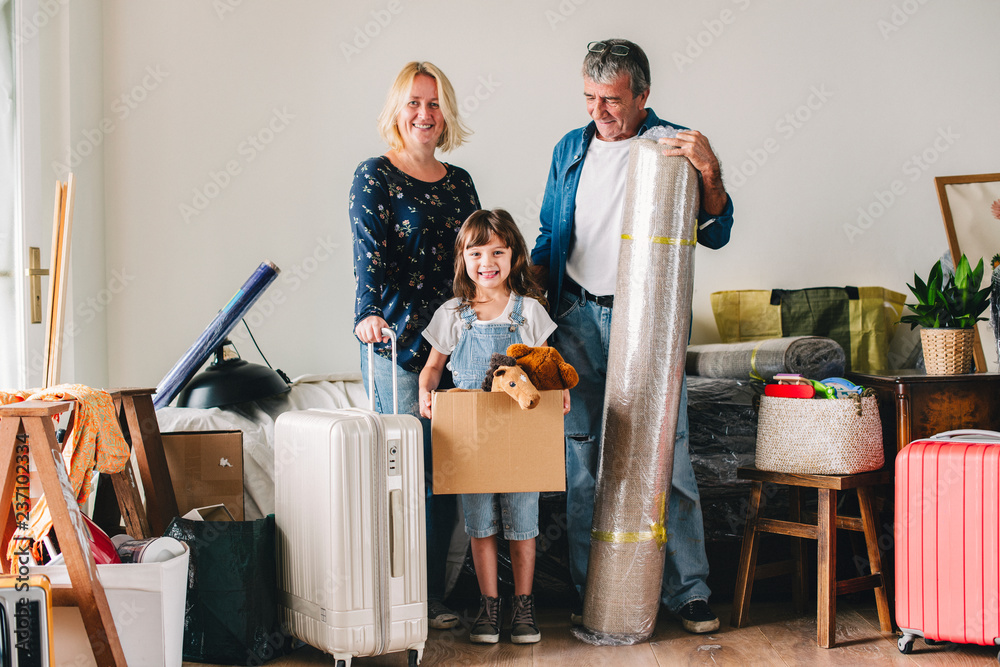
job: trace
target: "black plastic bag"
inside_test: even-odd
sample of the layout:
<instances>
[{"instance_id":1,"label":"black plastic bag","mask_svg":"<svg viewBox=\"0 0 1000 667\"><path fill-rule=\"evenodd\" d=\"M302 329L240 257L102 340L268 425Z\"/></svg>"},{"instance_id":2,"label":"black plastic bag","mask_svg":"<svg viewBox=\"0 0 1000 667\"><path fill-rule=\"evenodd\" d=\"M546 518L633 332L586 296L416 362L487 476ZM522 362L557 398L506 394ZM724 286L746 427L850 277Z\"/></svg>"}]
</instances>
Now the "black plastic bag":
<instances>
[{"instance_id":1,"label":"black plastic bag","mask_svg":"<svg viewBox=\"0 0 1000 667\"><path fill-rule=\"evenodd\" d=\"M186 661L231 664L261 664L288 651L292 640L281 628L277 599L274 515L254 521L230 522L196 521L180 518L173 519L165 534L187 543L190 548L190 565L188 574L184 637L182 655Z\"/></svg>"}]
</instances>

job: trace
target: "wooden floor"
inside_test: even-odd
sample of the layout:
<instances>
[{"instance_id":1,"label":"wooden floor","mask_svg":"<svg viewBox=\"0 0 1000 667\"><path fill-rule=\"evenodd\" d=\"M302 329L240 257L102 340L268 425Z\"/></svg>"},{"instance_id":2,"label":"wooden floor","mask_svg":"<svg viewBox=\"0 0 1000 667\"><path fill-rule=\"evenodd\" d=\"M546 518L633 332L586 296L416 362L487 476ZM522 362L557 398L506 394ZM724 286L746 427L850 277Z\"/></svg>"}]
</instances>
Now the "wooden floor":
<instances>
[{"instance_id":1,"label":"wooden floor","mask_svg":"<svg viewBox=\"0 0 1000 667\"><path fill-rule=\"evenodd\" d=\"M817 647L815 616L797 616L787 602L753 602L750 608L752 626L735 630L728 625L730 606L727 602L712 606L723 622L719 632L703 635L687 634L675 619L661 615L654 635L648 643L623 647L594 647L572 637L568 609L540 610L541 643L533 645L512 645L508 633L502 633L500 644L488 646L469 644L467 630L460 627L453 631L431 631L421 665L461 666L488 665L537 667L569 665L575 667L608 666L649 667L681 665L735 665L741 667L764 665L856 665L860 664L931 665L979 665L997 667L997 647L943 644L928 647L918 638L910 655L903 655L896 649L896 635L880 632L874 604L852 604L841 598L838 605L836 647L830 650ZM334 665L333 658L311 647L304 647L283 658L267 663L275 667ZM351 664L359 667L404 667L407 663L405 653L372 658L357 658Z\"/></svg>"}]
</instances>

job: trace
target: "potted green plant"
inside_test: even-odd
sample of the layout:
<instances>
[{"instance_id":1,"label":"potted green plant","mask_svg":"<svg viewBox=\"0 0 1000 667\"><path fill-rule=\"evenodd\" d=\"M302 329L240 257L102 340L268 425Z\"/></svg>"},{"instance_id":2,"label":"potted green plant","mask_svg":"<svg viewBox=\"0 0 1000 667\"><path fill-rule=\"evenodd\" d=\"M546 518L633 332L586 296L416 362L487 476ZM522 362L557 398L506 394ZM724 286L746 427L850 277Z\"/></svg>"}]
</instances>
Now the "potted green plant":
<instances>
[{"instance_id":1,"label":"potted green plant","mask_svg":"<svg viewBox=\"0 0 1000 667\"><path fill-rule=\"evenodd\" d=\"M899 322L910 324L912 328L918 325L922 326L921 339L927 373L937 375L967 373L971 367L974 328L977 322L986 318L980 316L989 305L989 287L980 289L984 273L984 264L982 258L974 270L970 267L968 259L962 254L953 274L945 276L939 259L932 268L926 282L914 274L914 285L907 285L918 302L914 304L906 304L913 314L902 317Z\"/></svg>"}]
</instances>

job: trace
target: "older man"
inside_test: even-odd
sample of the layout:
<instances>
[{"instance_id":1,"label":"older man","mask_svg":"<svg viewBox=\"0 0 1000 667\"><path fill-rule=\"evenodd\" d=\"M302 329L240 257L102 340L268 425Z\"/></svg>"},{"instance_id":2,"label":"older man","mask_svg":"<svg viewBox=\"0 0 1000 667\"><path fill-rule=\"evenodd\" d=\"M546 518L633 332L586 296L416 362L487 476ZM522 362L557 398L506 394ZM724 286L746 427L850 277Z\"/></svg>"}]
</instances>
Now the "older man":
<instances>
[{"instance_id":1,"label":"older man","mask_svg":"<svg viewBox=\"0 0 1000 667\"><path fill-rule=\"evenodd\" d=\"M549 301L558 326L552 343L579 372L580 382L571 392L572 411L565 417L568 532L572 578L582 596L586 576L594 502L595 477L599 458L608 351L617 271L630 140L657 125L681 130L675 138L661 138L665 155L687 157L700 174L701 208L698 219L698 243L716 249L728 243L734 207L723 185L720 165L706 136L660 119L646 104L651 84L648 58L639 46L627 40L613 39L589 44L583 67L584 98L592 122L565 135L555 147L541 210L541 230L531 257L548 289ZM680 618L685 629L694 633L713 632L720 624L709 606L708 567L699 494L688 450L686 384L682 390L678 419L668 519L668 537L661 602ZM580 623L579 610L574 610L573 622Z\"/></svg>"}]
</instances>

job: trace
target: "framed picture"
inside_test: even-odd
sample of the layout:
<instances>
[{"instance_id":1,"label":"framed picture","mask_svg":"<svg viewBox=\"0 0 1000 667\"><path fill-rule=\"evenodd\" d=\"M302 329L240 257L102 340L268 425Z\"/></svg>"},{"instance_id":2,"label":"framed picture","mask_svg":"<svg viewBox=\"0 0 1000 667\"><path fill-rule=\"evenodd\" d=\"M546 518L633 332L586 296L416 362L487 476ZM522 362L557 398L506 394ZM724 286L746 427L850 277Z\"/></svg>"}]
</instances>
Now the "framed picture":
<instances>
[{"instance_id":1,"label":"framed picture","mask_svg":"<svg viewBox=\"0 0 1000 667\"><path fill-rule=\"evenodd\" d=\"M992 268L991 259L1000 252L1000 173L973 175L936 177L935 182L948 239L950 253L955 264L964 253L974 268L981 257L985 265L984 287L989 285ZM997 342L993 331L988 321L979 323L976 329L976 338L973 355L976 368L979 372L998 370L998 357Z\"/></svg>"}]
</instances>

